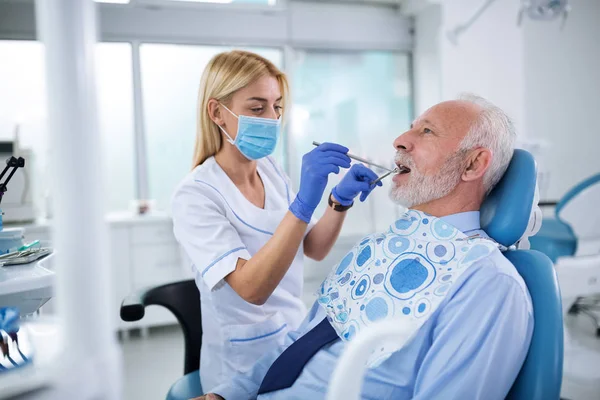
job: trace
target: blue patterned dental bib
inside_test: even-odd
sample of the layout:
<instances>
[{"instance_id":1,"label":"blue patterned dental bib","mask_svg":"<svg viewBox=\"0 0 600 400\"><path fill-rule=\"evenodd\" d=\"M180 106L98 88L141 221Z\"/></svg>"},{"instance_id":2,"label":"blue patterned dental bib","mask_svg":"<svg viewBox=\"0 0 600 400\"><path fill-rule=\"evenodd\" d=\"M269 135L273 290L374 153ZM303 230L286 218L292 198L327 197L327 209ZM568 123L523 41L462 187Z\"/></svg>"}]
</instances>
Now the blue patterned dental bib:
<instances>
[{"instance_id":1,"label":"blue patterned dental bib","mask_svg":"<svg viewBox=\"0 0 600 400\"><path fill-rule=\"evenodd\" d=\"M409 210L384 233L373 234L364 238L334 267L317 292L318 302L327 311L327 317L341 339L350 342L361 329L376 321L396 318L400 324L410 324L410 335L402 342L390 343L377 349L369 358L368 365L373 368L387 359L392 353L401 349L417 332L444 299L452 284L474 263L488 257L494 252L499 252L498 245L490 239L469 237L453 226L440 219L415 210Z\"/></svg>"}]
</instances>

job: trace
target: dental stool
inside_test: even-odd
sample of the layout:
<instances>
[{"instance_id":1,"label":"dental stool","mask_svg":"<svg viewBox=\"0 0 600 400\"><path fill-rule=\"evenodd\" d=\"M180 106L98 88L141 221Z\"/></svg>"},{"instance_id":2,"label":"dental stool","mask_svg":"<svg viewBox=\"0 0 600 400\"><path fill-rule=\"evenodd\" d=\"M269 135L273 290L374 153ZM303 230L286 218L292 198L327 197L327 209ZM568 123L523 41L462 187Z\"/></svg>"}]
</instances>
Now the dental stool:
<instances>
[{"instance_id":1,"label":"dental stool","mask_svg":"<svg viewBox=\"0 0 600 400\"><path fill-rule=\"evenodd\" d=\"M146 306L157 305L165 307L175 315L183 331L185 348L184 365L184 376L178 379L171 387L165 400L188 400L203 394L200 382L199 368L200 352L202 337L200 296L194 280L186 280L139 291L125 298L121 304L120 315L122 320L130 322L141 320L144 316Z\"/></svg>"},{"instance_id":2,"label":"dental stool","mask_svg":"<svg viewBox=\"0 0 600 400\"><path fill-rule=\"evenodd\" d=\"M481 225L491 238L510 249L503 253L514 265L526 284L532 300L534 319L534 328L528 353L521 369L506 398L512 400L556 400L560 398L563 367L563 323L560 293L553 264L547 256L538 251L516 249L515 244L525 235L533 205L536 183L536 166L533 157L526 151L517 149L503 178L486 199L481 208ZM351 365L355 367L346 374L333 374L328 400L356 400L361 394L349 386L354 382L362 382L364 371L356 367L362 358L373 350L367 345L363 347L355 340L349 344L346 350L347 356L340 360L336 369L343 365ZM393 337L401 327L396 324L389 324L386 330L371 324L371 330L365 329L362 334L377 343L385 337Z\"/></svg>"}]
</instances>

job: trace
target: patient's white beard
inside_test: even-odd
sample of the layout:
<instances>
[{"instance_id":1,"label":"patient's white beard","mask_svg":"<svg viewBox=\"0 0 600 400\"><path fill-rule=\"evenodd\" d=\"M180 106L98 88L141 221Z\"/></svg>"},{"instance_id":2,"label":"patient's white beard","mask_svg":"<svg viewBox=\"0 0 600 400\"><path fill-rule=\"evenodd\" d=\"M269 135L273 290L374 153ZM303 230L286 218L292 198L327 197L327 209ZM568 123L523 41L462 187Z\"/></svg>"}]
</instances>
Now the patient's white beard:
<instances>
[{"instance_id":1,"label":"patient's white beard","mask_svg":"<svg viewBox=\"0 0 600 400\"><path fill-rule=\"evenodd\" d=\"M396 160L411 169L408 182L399 186L394 184L390 188L389 195L392 200L408 208L424 204L429 202L446 196L454 190L460 181L462 171L464 155L460 150L449 157L442 166L437 174L431 175L422 174L416 167L413 161L406 155L398 154Z\"/></svg>"}]
</instances>

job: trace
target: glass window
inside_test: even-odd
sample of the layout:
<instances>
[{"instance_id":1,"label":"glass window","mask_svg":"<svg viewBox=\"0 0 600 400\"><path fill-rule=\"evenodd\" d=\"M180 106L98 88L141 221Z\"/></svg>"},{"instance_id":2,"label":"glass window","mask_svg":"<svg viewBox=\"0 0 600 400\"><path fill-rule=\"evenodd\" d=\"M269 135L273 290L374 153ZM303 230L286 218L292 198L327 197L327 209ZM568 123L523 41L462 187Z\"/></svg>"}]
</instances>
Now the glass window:
<instances>
[{"instance_id":1,"label":"glass window","mask_svg":"<svg viewBox=\"0 0 600 400\"><path fill-rule=\"evenodd\" d=\"M146 134L148 177L150 197L156 201L157 208L170 211L170 200L177 185L190 170L196 132L197 100L200 77L205 67L214 55L232 49L227 47L195 46L160 44L145 44L140 47L144 116L144 122ZM277 49L261 49L253 48L248 50L258 53L280 67L282 63L282 52ZM281 145L274 156L281 162L283 146Z\"/></svg>"},{"instance_id":2,"label":"glass window","mask_svg":"<svg viewBox=\"0 0 600 400\"><path fill-rule=\"evenodd\" d=\"M103 140L104 170L106 198L108 210L113 211L129 209L130 202L135 198L135 156L133 86L131 49L131 45L127 43L98 43L96 57L97 90L100 132Z\"/></svg>"},{"instance_id":3,"label":"glass window","mask_svg":"<svg viewBox=\"0 0 600 400\"><path fill-rule=\"evenodd\" d=\"M0 140L14 140L15 125L19 125L20 147L32 149L33 159L27 161L26 165L32 176L32 192L36 208L40 211L45 209L45 196L52 193L52 189L48 184L48 154L51 150L48 143L45 72L43 45L39 42L17 41L0 41L0 76L7 79L0 79ZM97 86L99 127L103 142L104 174L106 181L106 205L108 211L126 210L134 196L134 155L132 78L130 45L123 43L100 43L97 47Z\"/></svg>"},{"instance_id":4,"label":"glass window","mask_svg":"<svg viewBox=\"0 0 600 400\"><path fill-rule=\"evenodd\" d=\"M410 57L405 53L372 51L362 52L296 51L294 56L292 94L293 100L288 143L292 179L298 187L302 155L311 150L313 141L323 142L332 141L349 147L352 153L391 167L394 154L392 143L395 138L407 129L411 122L413 106L410 79ZM356 202L350 217L345 222L342 234L349 235L370 233L386 229L401 211L388 199L389 180L385 179L383 188L378 188L365 203ZM340 180L343 173L331 178L326 193ZM323 201L315 214L320 216L327 202ZM374 170L378 174L383 174L383 170Z\"/></svg>"},{"instance_id":5,"label":"glass window","mask_svg":"<svg viewBox=\"0 0 600 400\"><path fill-rule=\"evenodd\" d=\"M43 200L48 188L46 184L47 178L47 111L45 89L46 91L43 48L40 43L31 41L0 41L0 139L4 141L14 141L17 129L19 133L19 148L31 150L31 157L25 157L25 173L31 180L31 193L34 206L38 211L45 204ZM8 191L12 190L9 182Z\"/></svg>"}]
</instances>

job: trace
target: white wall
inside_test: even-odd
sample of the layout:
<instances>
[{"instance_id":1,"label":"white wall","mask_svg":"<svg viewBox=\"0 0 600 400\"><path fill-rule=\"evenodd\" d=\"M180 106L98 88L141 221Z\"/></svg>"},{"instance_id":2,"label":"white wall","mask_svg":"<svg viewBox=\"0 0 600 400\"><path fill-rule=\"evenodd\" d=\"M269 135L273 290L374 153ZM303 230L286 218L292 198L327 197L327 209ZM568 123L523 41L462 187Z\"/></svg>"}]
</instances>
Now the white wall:
<instances>
[{"instance_id":1,"label":"white wall","mask_svg":"<svg viewBox=\"0 0 600 400\"><path fill-rule=\"evenodd\" d=\"M547 199L558 199L579 181L595 173L600 173L600 159L596 151L600 148L600 125L598 121L600 114L600 0L572 0L572 11L562 32L559 28L560 22L538 23L526 20L523 27L524 35L525 63L525 91L526 129L529 136L550 142L543 161L549 172L549 185L547 189Z\"/></svg>"},{"instance_id":2,"label":"white wall","mask_svg":"<svg viewBox=\"0 0 600 400\"><path fill-rule=\"evenodd\" d=\"M522 27L516 25L520 0L496 0L468 30L458 37L458 44L454 45L446 37L448 31L467 21L485 0L433 0L429 6L420 6L415 12L415 76L416 110L418 114L439 101L453 98L461 92L473 92L487 98L505 110L515 121L521 146L534 151L542 174L540 192L543 201L559 199L564 193L582 179L600 171L600 162L594 150L600 147L600 129L594 118L600 111L600 0L572 0L573 10L564 30L560 31L560 21L540 22L524 19Z\"/></svg>"},{"instance_id":3,"label":"white wall","mask_svg":"<svg viewBox=\"0 0 600 400\"><path fill-rule=\"evenodd\" d=\"M416 15L415 20L415 45L413 54L414 76L414 83L415 91L414 95L415 107L415 114L419 115L432 105L441 101L442 92L441 59L440 46L442 15L442 7L436 4L428 7Z\"/></svg>"},{"instance_id":4,"label":"white wall","mask_svg":"<svg viewBox=\"0 0 600 400\"><path fill-rule=\"evenodd\" d=\"M519 2L515 0L500 0L491 5L486 11L468 30L458 37L457 45L453 44L447 37L449 31L466 22L482 4L482 0L440 0L426 7L419 8L415 15L415 81L417 114L437 102L454 98L462 92L472 92L485 97L507 111L514 118L518 128L524 127L524 77L522 32L515 25Z\"/></svg>"},{"instance_id":5,"label":"white wall","mask_svg":"<svg viewBox=\"0 0 600 400\"><path fill-rule=\"evenodd\" d=\"M445 0L443 4L443 10L441 50L442 72L442 99L453 98L461 92L471 92L481 95L505 110L514 120L521 137L524 133L524 77L522 32L516 25L516 17L520 4L519 0L497 0L484 13L465 33L458 37L458 45L453 45L446 37L446 32L467 21L482 4L483 0Z\"/></svg>"}]
</instances>

